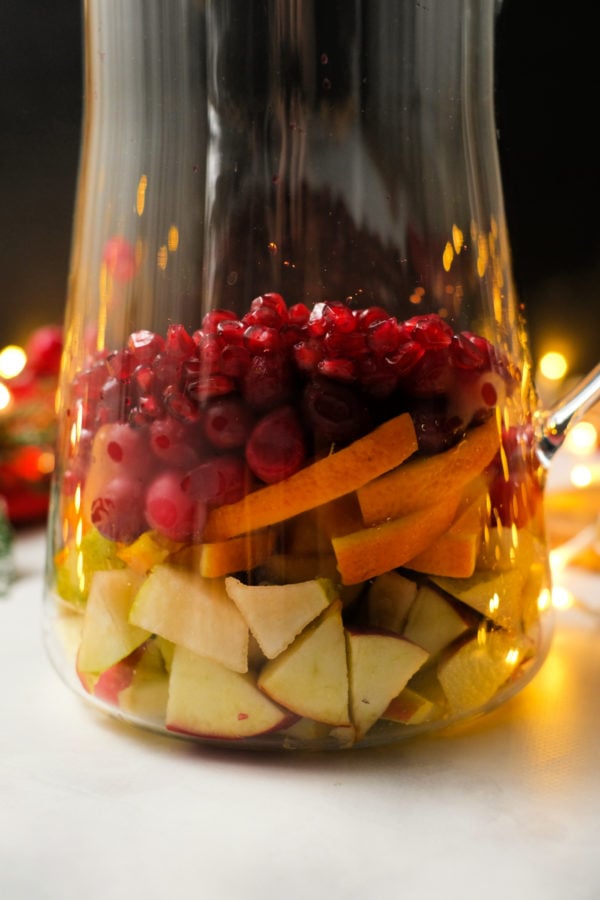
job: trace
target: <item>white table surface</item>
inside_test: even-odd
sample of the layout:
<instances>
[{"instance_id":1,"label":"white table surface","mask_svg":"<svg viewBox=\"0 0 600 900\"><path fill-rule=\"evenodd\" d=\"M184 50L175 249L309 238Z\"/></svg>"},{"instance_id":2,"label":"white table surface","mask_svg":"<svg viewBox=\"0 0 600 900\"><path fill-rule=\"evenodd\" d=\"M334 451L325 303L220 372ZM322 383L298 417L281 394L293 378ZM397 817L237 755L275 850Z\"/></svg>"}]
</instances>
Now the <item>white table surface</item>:
<instances>
[{"instance_id":1,"label":"white table surface","mask_svg":"<svg viewBox=\"0 0 600 900\"><path fill-rule=\"evenodd\" d=\"M532 683L506 706L468 728L383 749L300 755L216 750L135 729L99 713L66 688L51 667L43 649L40 616L44 546L42 531L22 532L15 545L18 579L7 597L0 599L0 688L2 720L0 735L0 899L5 900L151 900L170 897L215 900L270 898L482 898L486 900L597 900L600 896L600 619L574 609L560 614L549 659ZM583 598L599 599L600 576L568 573L563 577Z\"/></svg>"}]
</instances>

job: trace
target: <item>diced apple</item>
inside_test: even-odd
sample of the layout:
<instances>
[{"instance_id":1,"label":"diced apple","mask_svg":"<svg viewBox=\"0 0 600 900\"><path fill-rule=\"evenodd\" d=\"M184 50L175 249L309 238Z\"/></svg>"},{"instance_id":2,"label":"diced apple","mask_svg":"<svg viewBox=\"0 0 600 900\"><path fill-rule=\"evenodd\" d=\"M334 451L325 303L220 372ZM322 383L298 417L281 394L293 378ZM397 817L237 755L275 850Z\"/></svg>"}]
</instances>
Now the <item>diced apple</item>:
<instances>
[{"instance_id":1,"label":"diced apple","mask_svg":"<svg viewBox=\"0 0 600 900\"><path fill-rule=\"evenodd\" d=\"M136 623L129 623L129 613L133 600L142 582L142 576L130 569L123 569L97 571L93 577L84 616L81 641L77 657L77 669L86 673L101 673L126 657L149 637L151 631Z\"/></svg>"},{"instance_id":2,"label":"diced apple","mask_svg":"<svg viewBox=\"0 0 600 900\"><path fill-rule=\"evenodd\" d=\"M62 599L76 607L82 606L87 600L93 575L100 570L125 569L125 564L117 555L118 544L105 538L93 527L86 531L78 545L73 542L68 543L55 559L56 581L56 590Z\"/></svg>"},{"instance_id":3,"label":"diced apple","mask_svg":"<svg viewBox=\"0 0 600 900\"><path fill-rule=\"evenodd\" d=\"M398 696L392 699L382 714L382 718L408 725L417 725L431 720L436 717L437 707L432 701L407 687L402 690Z\"/></svg>"},{"instance_id":4,"label":"diced apple","mask_svg":"<svg viewBox=\"0 0 600 900\"><path fill-rule=\"evenodd\" d=\"M337 600L332 602L317 622L310 626L278 657L267 662L258 676L258 687L276 702L299 715L334 725L349 725L347 660L344 630L341 615L341 602Z\"/></svg>"},{"instance_id":5,"label":"diced apple","mask_svg":"<svg viewBox=\"0 0 600 900\"><path fill-rule=\"evenodd\" d=\"M227 593L222 579L206 579L195 573L165 564L155 567L148 576L138 593L130 611L130 621L172 642L218 662L237 672L246 672L248 667L248 628L243 618Z\"/></svg>"},{"instance_id":6,"label":"diced apple","mask_svg":"<svg viewBox=\"0 0 600 900\"><path fill-rule=\"evenodd\" d=\"M408 613L406 624L403 631L404 637L427 650L430 655L434 655L449 644L466 631L467 625L464 619L451 603L442 596L440 592L427 585L423 585L418 589L416 597Z\"/></svg>"},{"instance_id":7,"label":"diced apple","mask_svg":"<svg viewBox=\"0 0 600 900\"><path fill-rule=\"evenodd\" d=\"M522 617L523 590L529 573L518 566L510 570L495 572L476 572L470 578L462 579L431 576L431 581L451 595L501 626L509 629L518 625Z\"/></svg>"},{"instance_id":8,"label":"diced apple","mask_svg":"<svg viewBox=\"0 0 600 900\"><path fill-rule=\"evenodd\" d=\"M280 585L246 585L236 578L228 576L225 580L225 589L237 607L268 660L274 658L286 648L302 630L320 614L335 596L335 592L332 583L326 579L315 579L310 581Z\"/></svg>"},{"instance_id":9,"label":"diced apple","mask_svg":"<svg viewBox=\"0 0 600 900\"><path fill-rule=\"evenodd\" d=\"M357 740L361 739L381 716L393 698L403 690L411 677L425 662L429 655L426 650L399 636L383 632L367 632L347 631L347 637L351 719L355 727Z\"/></svg>"},{"instance_id":10,"label":"diced apple","mask_svg":"<svg viewBox=\"0 0 600 900\"><path fill-rule=\"evenodd\" d=\"M367 619L369 626L373 628L386 630L401 634L411 606L417 595L417 585L415 581L409 579L397 572L387 572L375 578L369 589L367 597Z\"/></svg>"},{"instance_id":11,"label":"diced apple","mask_svg":"<svg viewBox=\"0 0 600 900\"><path fill-rule=\"evenodd\" d=\"M196 654L184 647L177 646L174 653L169 683L169 690L166 715L166 728L171 731L214 739L237 740L266 733L289 725L297 718L288 711L282 709L257 688L254 676L249 673L235 672L215 661Z\"/></svg>"},{"instance_id":12,"label":"diced apple","mask_svg":"<svg viewBox=\"0 0 600 900\"><path fill-rule=\"evenodd\" d=\"M525 649L523 641L519 641L505 631L496 630L487 631L481 626L476 635L461 645L440 662L438 666L438 677L448 701L451 713L474 711L488 703L505 683L523 660Z\"/></svg>"},{"instance_id":13,"label":"diced apple","mask_svg":"<svg viewBox=\"0 0 600 900\"><path fill-rule=\"evenodd\" d=\"M168 678L163 655L157 639L146 642L142 656L136 663L130 683L120 692L118 700L120 710L148 722L153 722L159 725L164 724L168 694Z\"/></svg>"}]
</instances>

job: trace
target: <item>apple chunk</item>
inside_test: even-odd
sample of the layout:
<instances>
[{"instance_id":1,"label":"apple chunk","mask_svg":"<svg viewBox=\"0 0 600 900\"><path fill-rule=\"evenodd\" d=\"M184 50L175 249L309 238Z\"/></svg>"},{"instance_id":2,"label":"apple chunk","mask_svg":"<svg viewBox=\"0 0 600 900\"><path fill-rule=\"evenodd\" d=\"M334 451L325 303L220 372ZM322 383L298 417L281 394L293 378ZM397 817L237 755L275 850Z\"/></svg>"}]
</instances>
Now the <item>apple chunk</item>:
<instances>
[{"instance_id":1,"label":"apple chunk","mask_svg":"<svg viewBox=\"0 0 600 900\"><path fill-rule=\"evenodd\" d=\"M151 632L142 626L129 621L129 611L136 593L142 582L142 576L130 569L114 569L95 572L92 580L83 621L81 642L77 656L77 669L84 673L101 673L129 655L149 637Z\"/></svg>"},{"instance_id":2,"label":"apple chunk","mask_svg":"<svg viewBox=\"0 0 600 900\"><path fill-rule=\"evenodd\" d=\"M362 738L388 707L390 701L402 691L413 674L423 665L429 655L426 650L400 636L384 632L347 631L347 638L351 718L356 730L357 739Z\"/></svg>"},{"instance_id":3,"label":"apple chunk","mask_svg":"<svg viewBox=\"0 0 600 900\"><path fill-rule=\"evenodd\" d=\"M506 632L497 630L488 631L482 626L475 636L464 643L438 664L438 677L447 699L452 713L463 712L480 708L490 701L498 690L508 679L526 655L526 641L517 639Z\"/></svg>"},{"instance_id":4,"label":"apple chunk","mask_svg":"<svg viewBox=\"0 0 600 900\"><path fill-rule=\"evenodd\" d=\"M215 661L199 655L181 646L176 646L171 667L166 715L166 728L171 731L215 739L235 740L267 733L276 729L286 727L297 718L274 703L257 688L255 680L251 674L235 672Z\"/></svg>"},{"instance_id":5,"label":"apple chunk","mask_svg":"<svg viewBox=\"0 0 600 900\"><path fill-rule=\"evenodd\" d=\"M410 608L417 595L417 584L399 573L392 571L381 575L374 579L367 596L367 618L370 627L401 633L405 624Z\"/></svg>"},{"instance_id":6,"label":"apple chunk","mask_svg":"<svg viewBox=\"0 0 600 900\"><path fill-rule=\"evenodd\" d=\"M228 596L222 579L208 579L186 570L165 564L156 566L151 572L138 592L130 612L130 621L174 643L219 662L237 672L246 672L248 667L248 629L236 606Z\"/></svg>"},{"instance_id":7,"label":"apple chunk","mask_svg":"<svg viewBox=\"0 0 600 900\"><path fill-rule=\"evenodd\" d=\"M409 725L418 725L432 720L436 714L436 705L430 700L407 687L399 693L399 695L391 700L382 715L383 718Z\"/></svg>"},{"instance_id":8,"label":"apple chunk","mask_svg":"<svg viewBox=\"0 0 600 900\"><path fill-rule=\"evenodd\" d=\"M419 588L414 602L410 608L403 633L404 637L421 646L433 655L452 642L467 629L467 625L463 618L450 602L442 596L440 592L424 584Z\"/></svg>"},{"instance_id":9,"label":"apple chunk","mask_svg":"<svg viewBox=\"0 0 600 900\"><path fill-rule=\"evenodd\" d=\"M301 716L335 725L349 725L347 664L345 639L341 613L341 602L337 599L327 608L318 621L310 626L279 656L265 664L258 677L258 687L272 699Z\"/></svg>"},{"instance_id":10,"label":"apple chunk","mask_svg":"<svg viewBox=\"0 0 600 900\"><path fill-rule=\"evenodd\" d=\"M320 614L334 597L333 583L326 579L316 579L308 581L278 585L247 585L231 575L224 580L227 593L237 607L266 657L272 659L284 650L304 628Z\"/></svg>"}]
</instances>

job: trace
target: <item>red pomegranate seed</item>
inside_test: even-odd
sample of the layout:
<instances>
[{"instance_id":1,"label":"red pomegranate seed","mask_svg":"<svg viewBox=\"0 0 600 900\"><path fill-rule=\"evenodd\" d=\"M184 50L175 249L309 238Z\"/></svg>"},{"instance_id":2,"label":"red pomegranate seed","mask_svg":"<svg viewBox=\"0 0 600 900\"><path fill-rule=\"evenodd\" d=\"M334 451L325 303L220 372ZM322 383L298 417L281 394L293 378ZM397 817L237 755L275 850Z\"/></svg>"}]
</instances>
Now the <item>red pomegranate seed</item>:
<instances>
[{"instance_id":1,"label":"red pomegranate seed","mask_svg":"<svg viewBox=\"0 0 600 900\"><path fill-rule=\"evenodd\" d=\"M346 334L353 332L356 328L356 319L351 309L341 302L329 302L323 304L322 315L327 325L328 330L334 330Z\"/></svg>"},{"instance_id":2,"label":"red pomegranate seed","mask_svg":"<svg viewBox=\"0 0 600 900\"><path fill-rule=\"evenodd\" d=\"M308 322L310 314L310 311L306 305L302 303L298 303L291 306L288 311L288 320L290 324L301 327L305 326Z\"/></svg>"},{"instance_id":3,"label":"red pomegranate seed","mask_svg":"<svg viewBox=\"0 0 600 900\"><path fill-rule=\"evenodd\" d=\"M323 346L327 356L341 356L351 358L355 358L363 354L368 351L367 336L362 332L356 331L352 333L348 333L332 331L325 334L323 338Z\"/></svg>"},{"instance_id":4,"label":"red pomegranate seed","mask_svg":"<svg viewBox=\"0 0 600 900\"><path fill-rule=\"evenodd\" d=\"M165 345L167 353L173 357L179 358L194 355L196 350L196 345L193 339L182 324L170 324L167 330Z\"/></svg>"},{"instance_id":5,"label":"red pomegranate seed","mask_svg":"<svg viewBox=\"0 0 600 900\"><path fill-rule=\"evenodd\" d=\"M395 352L387 356L387 361L393 368L396 373L401 377L408 375L415 367L423 356L425 351L422 345L414 341L410 341L401 344Z\"/></svg>"},{"instance_id":6,"label":"red pomegranate seed","mask_svg":"<svg viewBox=\"0 0 600 900\"><path fill-rule=\"evenodd\" d=\"M221 352L219 367L221 374L229 376L233 378L239 378L243 376L249 368L251 356L249 350L245 347L236 345L232 343L225 346Z\"/></svg>"},{"instance_id":7,"label":"red pomegranate seed","mask_svg":"<svg viewBox=\"0 0 600 900\"><path fill-rule=\"evenodd\" d=\"M357 311L356 317L357 321L357 326L360 330L365 331L372 325L376 323L390 318L389 314L384 308L373 306L368 308Z\"/></svg>"},{"instance_id":8,"label":"red pomegranate seed","mask_svg":"<svg viewBox=\"0 0 600 900\"><path fill-rule=\"evenodd\" d=\"M200 404L212 397L223 396L232 392L235 388L235 381L229 376L218 374L209 374L194 381L190 381L186 386L185 391L187 395L195 400Z\"/></svg>"},{"instance_id":9,"label":"red pomegranate seed","mask_svg":"<svg viewBox=\"0 0 600 900\"><path fill-rule=\"evenodd\" d=\"M130 376L138 361L133 356L129 349L111 352L106 359L106 366L110 374L121 381L126 381Z\"/></svg>"},{"instance_id":10,"label":"red pomegranate seed","mask_svg":"<svg viewBox=\"0 0 600 900\"><path fill-rule=\"evenodd\" d=\"M218 328L219 323L227 320L234 321L238 318L235 312L224 309L214 309L205 314L202 321L202 332L207 335L216 333Z\"/></svg>"},{"instance_id":11,"label":"red pomegranate seed","mask_svg":"<svg viewBox=\"0 0 600 900\"><path fill-rule=\"evenodd\" d=\"M451 326L435 313L412 317L403 324L413 339L432 349L440 349L447 348L452 341L453 333Z\"/></svg>"},{"instance_id":12,"label":"red pomegranate seed","mask_svg":"<svg viewBox=\"0 0 600 900\"><path fill-rule=\"evenodd\" d=\"M472 371L482 371L491 367L489 342L483 338L468 332L462 332L453 336L450 348L450 355L452 364L460 369Z\"/></svg>"},{"instance_id":13,"label":"red pomegranate seed","mask_svg":"<svg viewBox=\"0 0 600 900\"><path fill-rule=\"evenodd\" d=\"M317 370L319 374L327 377L346 382L355 381L357 378L357 365L353 360L342 358L323 358L317 365Z\"/></svg>"},{"instance_id":14,"label":"red pomegranate seed","mask_svg":"<svg viewBox=\"0 0 600 900\"><path fill-rule=\"evenodd\" d=\"M318 363L323 357L323 349L320 343L312 339L313 340L301 341L293 346L293 354L296 365L302 371L309 374L316 372Z\"/></svg>"},{"instance_id":15,"label":"red pomegranate seed","mask_svg":"<svg viewBox=\"0 0 600 900\"><path fill-rule=\"evenodd\" d=\"M382 357L392 354L398 349L401 341L401 336L396 319L389 317L382 320L377 320L368 327L367 338L369 347L377 356Z\"/></svg>"},{"instance_id":16,"label":"red pomegranate seed","mask_svg":"<svg viewBox=\"0 0 600 900\"><path fill-rule=\"evenodd\" d=\"M245 345L251 353L258 353L264 351L270 351L275 352L279 350L281 345L281 340L278 330L274 327L251 325L244 331L244 339Z\"/></svg>"},{"instance_id":17,"label":"red pomegranate seed","mask_svg":"<svg viewBox=\"0 0 600 900\"><path fill-rule=\"evenodd\" d=\"M197 402L196 402L173 386L165 390L163 398L166 407L173 417L181 421L193 424L201 421L202 416Z\"/></svg>"},{"instance_id":18,"label":"red pomegranate seed","mask_svg":"<svg viewBox=\"0 0 600 900\"><path fill-rule=\"evenodd\" d=\"M217 326L217 334L223 342L225 346L234 345L242 345L246 328L243 322L237 320L231 320L227 319L219 322Z\"/></svg>"},{"instance_id":19,"label":"red pomegranate seed","mask_svg":"<svg viewBox=\"0 0 600 900\"><path fill-rule=\"evenodd\" d=\"M165 347L165 342L161 336L149 330L140 330L131 334L127 343L127 349L130 353L134 362L136 365L152 361L158 354L164 351Z\"/></svg>"}]
</instances>

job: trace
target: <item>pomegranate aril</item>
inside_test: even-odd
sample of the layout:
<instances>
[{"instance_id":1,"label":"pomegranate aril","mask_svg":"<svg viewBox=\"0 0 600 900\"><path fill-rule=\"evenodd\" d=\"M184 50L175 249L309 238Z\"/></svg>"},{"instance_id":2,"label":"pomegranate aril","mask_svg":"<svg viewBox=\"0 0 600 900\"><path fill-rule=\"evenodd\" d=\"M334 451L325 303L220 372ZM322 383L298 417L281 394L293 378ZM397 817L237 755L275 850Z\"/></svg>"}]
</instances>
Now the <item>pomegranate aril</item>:
<instances>
[{"instance_id":1,"label":"pomegranate aril","mask_svg":"<svg viewBox=\"0 0 600 900\"><path fill-rule=\"evenodd\" d=\"M209 311L203 318L201 329L205 335L215 334L217 331L220 323L226 321L236 321L238 317L235 312L225 309L217 309Z\"/></svg>"},{"instance_id":2,"label":"pomegranate aril","mask_svg":"<svg viewBox=\"0 0 600 900\"><path fill-rule=\"evenodd\" d=\"M154 390L158 395L162 395L167 389L171 389L180 385L182 374L182 361L172 356L165 353L157 356L151 365L152 372L154 379Z\"/></svg>"},{"instance_id":3,"label":"pomegranate aril","mask_svg":"<svg viewBox=\"0 0 600 900\"><path fill-rule=\"evenodd\" d=\"M221 352L219 367L221 374L231 377L235 379L243 377L250 365L251 353L246 347L232 343L225 346Z\"/></svg>"},{"instance_id":4,"label":"pomegranate aril","mask_svg":"<svg viewBox=\"0 0 600 900\"><path fill-rule=\"evenodd\" d=\"M293 352L294 360L299 370L305 373L311 374L317 372L317 365L324 355L324 351L321 343L313 339L302 341L293 346Z\"/></svg>"},{"instance_id":5,"label":"pomegranate aril","mask_svg":"<svg viewBox=\"0 0 600 900\"><path fill-rule=\"evenodd\" d=\"M126 349L118 351L114 351L107 356L105 363L109 374L120 381L127 381L130 377L138 361L134 357L132 353Z\"/></svg>"},{"instance_id":6,"label":"pomegranate aril","mask_svg":"<svg viewBox=\"0 0 600 900\"><path fill-rule=\"evenodd\" d=\"M224 345L221 337L215 333L202 334L197 344L197 355L200 361L203 374L214 374L219 372L219 368L220 356Z\"/></svg>"},{"instance_id":7,"label":"pomegranate aril","mask_svg":"<svg viewBox=\"0 0 600 900\"><path fill-rule=\"evenodd\" d=\"M242 383L242 395L246 402L254 409L261 412L269 410L286 402L291 392L291 374L286 361L282 354L269 354L265 353L253 356Z\"/></svg>"},{"instance_id":8,"label":"pomegranate aril","mask_svg":"<svg viewBox=\"0 0 600 900\"><path fill-rule=\"evenodd\" d=\"M193 355L196 349L196 345L192 337L182 324L172 324L168 326L166 337L165 348L169 357L178 359Z\"/></svg>"},{"instance_id":9,"label":"pomegranate aril","mask_svg":"<svg viewBox=\"0 0 600 900\"><path fill-rule=\"evenodd\" d=\"M249 351L253 354L265 351L279 351L281 344L279 332L276 328L262 325L251 325L244 331L244 342Z\"/></svg>"},{"instance_id":10,"label":"pomegranate aril","mask_svg":"<svg viewBox=\"0 0 600 900\"><path fill-rule=\"evenodd\" d=\"M306 305L302 303L298 303L291 306L288 311L288 321L290 325L295 325L303 328L308 322L310 314L310 311Z\"/></svg>"},{"instance_id":11,"label":"pomegranate aril","mask_svg":"<svg viewBox=\"0 0 600 900\"><path fill-rule=\"evenodd\" d=\"M448 347L452 341L453 333L451 326L438 315L434 313L413 317L409 319L404 323L404 327L410 334L413 339L432 349L443 349Z\"/></svg>"},{"instance_id":12,"label":"pomegranate aril","mask_svg":"<svg viewBox=\"0 0 600 900\"><path fill-rule=\"evenodd\" d=\"M166 408L172 416L180 421L192 424L201 422L202 414L200 409L198 403L182 392L175 387L171 386L165 390L163 397Z\"/></svg>"},{"instance_id":13,"label":"pomegranate aril","mask_svg":"<svg viewBox=\"0 0 600 900\"><path fill-rule=\"evenodd\" d=\"M214 373L197 379L186 384L185 392L191 398L201 404L214 397L220 397L229 394L234 390L236 385L234 379L225 375Z\"/></svg>"},{"instance_id":14,"label":"pomegranate aril","mask_svg":"<svg viewBox=\"0 0 600 900\"><path fill-rule=\"evenodd\" d=\"M366 331L372 325L390 318L389 314L384 308L373 306L368 308L358 311L356 315L357 324L357 328L362 331Z\"/></svg>"},{"instance_id":15,"label":"pomegranate aril","mask_svg":"<svg viewBox=\"0 0 600 900\"><path fill-rule=\"evenodd\" d=\"M479 372L491 368L490 345L486 339L468 332L462 332L453 336L450 348L450 357L453 365L459 369L469 372L475 371Z\"/></svg>"},{"instance_id":16,"label":"pomegranate aril","mask_svg":"<svg viewBox=\"0 0 600 900\"><path fill-rule=\"evenodd\" d=\"M251 471L263 482L274 483L289 477L301 468L306 458L306 445L302 426L294 409L289 406L284 406L267 413L254 427L249 437L245 450L246 460Z\"/></svg>"},{"instance_id":17,"label":"pomegranate aril","mask_svg":"<svg viewBox=\"0 0 600 900\"><path fill-rule=\"evenodd\" d=\"M337 358L327 358L320 360L317 366L317 372L323 376L344 382L351 382L357 380L357 365L353 360L336 357Z\"/></svg>"},{"instance_id":18,"label":"pomegranate aril","mask_svg":"<svg viewBox=\"0 0 600 900\"><path fill-rule=\"evenodd\" d=\"M401 334L396 319L388 318L376 321L368 327L367 334L368 347L380 358L393 353L399 348L401 340Z\"/></svg>"},{"instance_id":19,"label":"pomegranate aril","mask_svg":"<svg viewBox=\"0 0 600 900\"><path fill-rule=\"evenodd\" d=\"M335 331L326 333L323 339L323 346L327 356L338 356L342 357L355 358L362 355L368 351L368 347L366 335L360 332L347 333Z\"/></svg>"},{"instance_id":20,"label":"pomegranate aril","mask_svg":"<svg viewBox=\"0 0 600 900\"><path fill-rule=\"evenodd\" d=\"M242 322L238 320L230 320L226 319L219 322L217 328L217 334L224 344L224 349L228 349L229 345L233 345L238 346L243 344L244 337L244 333L246 329L246 325Z\"/></svg>"},{"instance_id":21,"label":"pomegranate aril","mask_svg":"<svg viewBox=\"0 0 600 900\"><path fill-rule=\"evenodd\" d=\"M127 350L131 355L133 363L138 365L146 362L150 362L160 353L164 351L165 347L165 341L160 335L148 330L140 330L130 334L127 344Z\"/></svg>"}]
</instances>

